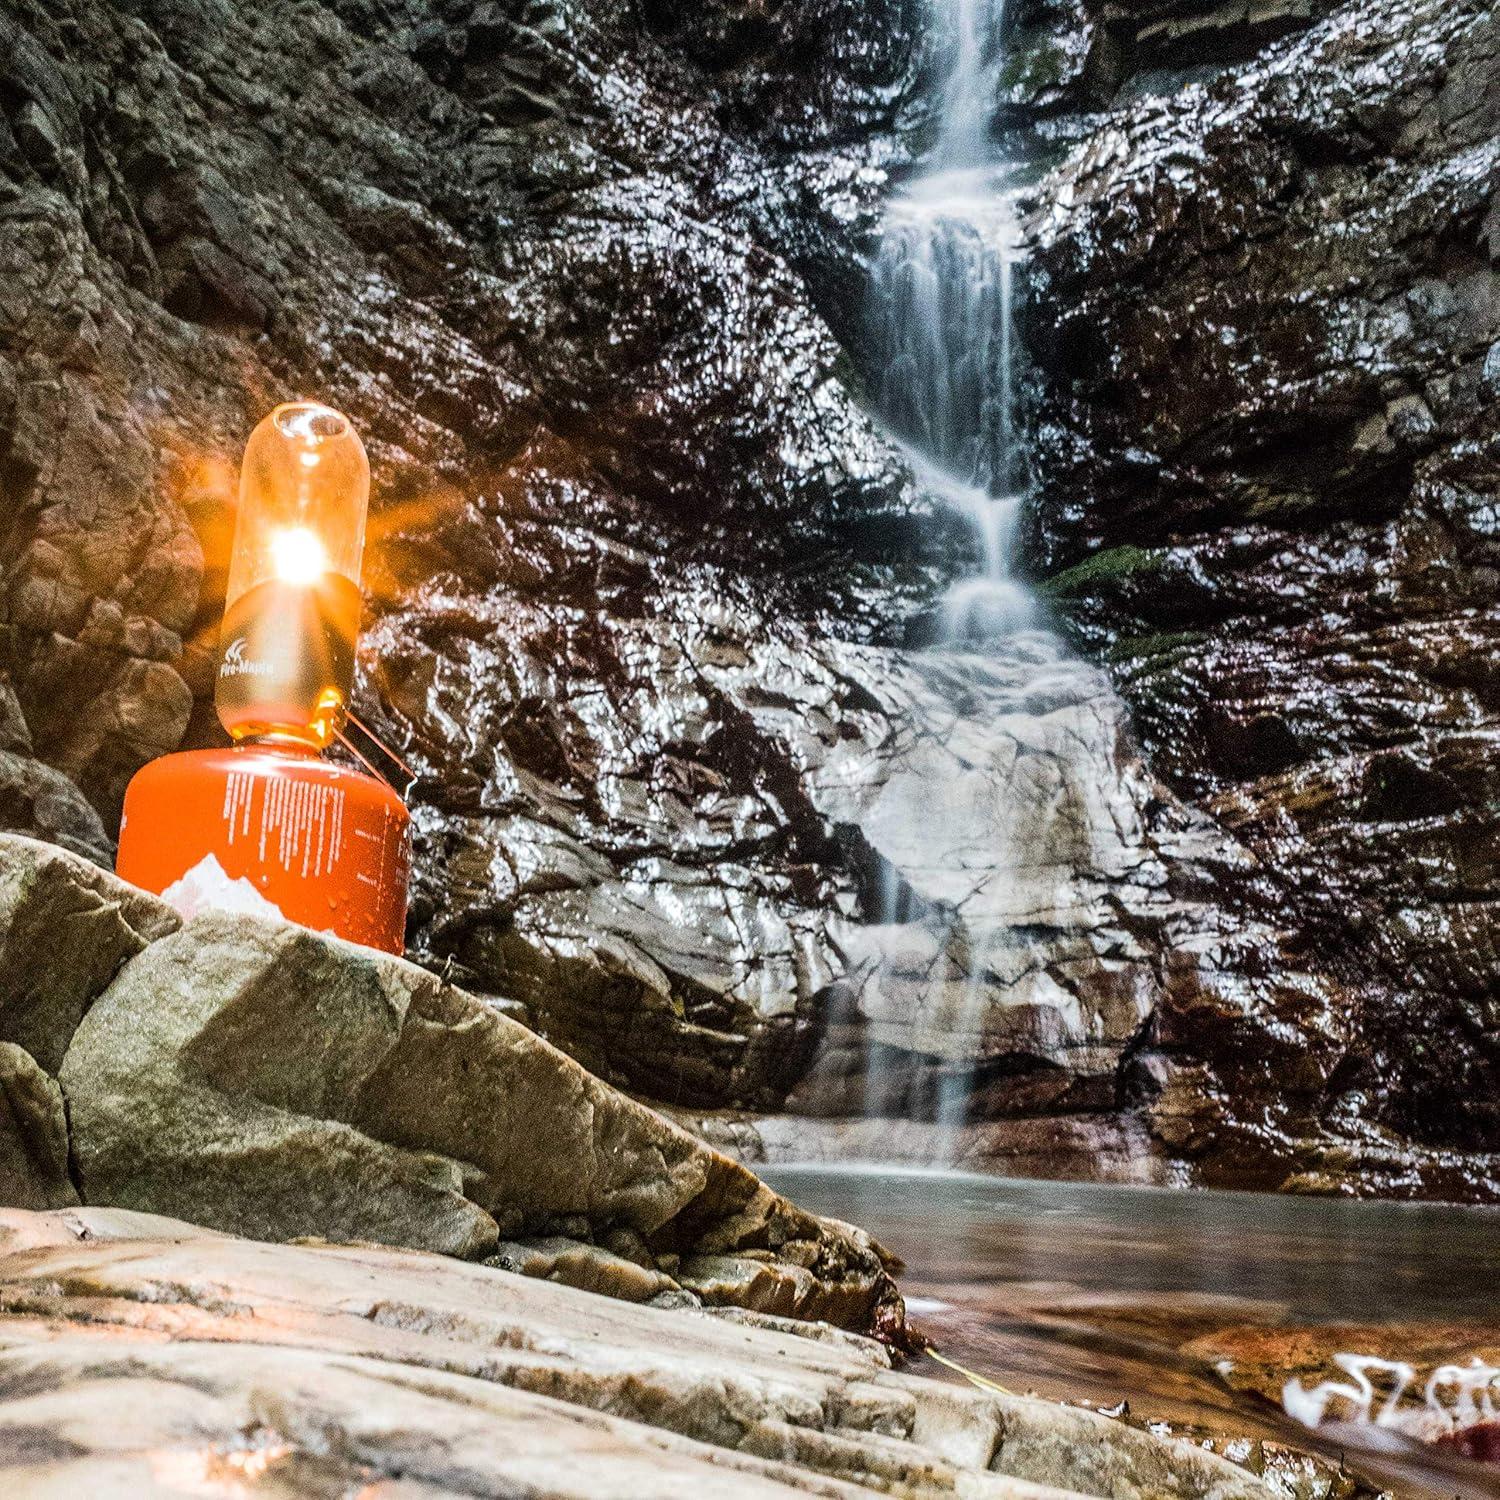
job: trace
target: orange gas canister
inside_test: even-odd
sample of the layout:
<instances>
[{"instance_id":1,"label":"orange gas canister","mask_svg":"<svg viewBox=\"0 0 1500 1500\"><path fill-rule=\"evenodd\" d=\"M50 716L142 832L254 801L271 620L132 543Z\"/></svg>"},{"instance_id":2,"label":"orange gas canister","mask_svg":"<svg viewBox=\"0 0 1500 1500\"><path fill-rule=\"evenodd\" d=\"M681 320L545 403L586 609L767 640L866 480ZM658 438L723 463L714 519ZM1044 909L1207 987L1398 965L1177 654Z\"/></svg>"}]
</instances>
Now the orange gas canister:
<instances>
[{"instance_id":1,"label":"orange gas canister","mask_svg":"<svg viewBox=\"0 0 1500 1500\"><path fill-rule=\"evenodd\" d=\"M161 895L186 914L209 908L280 916L318 930L397 954L403 951L410 857L410 818L402 801L384 781L287 746L251 745L170 754L146 765L131 782L125 800L116 865L121 878Z\"/></svg>"}]
</instances>

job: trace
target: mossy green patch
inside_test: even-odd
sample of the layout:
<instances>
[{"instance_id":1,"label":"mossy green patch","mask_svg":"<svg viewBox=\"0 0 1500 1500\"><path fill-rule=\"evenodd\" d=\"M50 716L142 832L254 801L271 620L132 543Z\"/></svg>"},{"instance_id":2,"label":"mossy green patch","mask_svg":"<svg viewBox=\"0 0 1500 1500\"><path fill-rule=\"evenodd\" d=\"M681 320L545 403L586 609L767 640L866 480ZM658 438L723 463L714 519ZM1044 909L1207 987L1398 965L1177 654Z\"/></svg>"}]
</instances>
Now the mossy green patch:
<instances>
[{"instance_id":1,"label":"mossy green patch","mask_svg":"<svg viewBox=\"0 0 1500 1500\"><path fill-rule=\"evenodd\" d=\"M1108 662L1115 665L1142 664L1180 655L1210 639L1207 633L1199 631L1157 632L1156 633L1121 637L1114 641L1107 653Z\"/></svg>"},{"instance_id":2,"label":"mossy green patch","mask_svg":"<svg viewBox=\"0 0 1500 1500\"><path fill-rule=\"evenodd\" d=\"M1312 493L1291 491L1263 495L1245 507L1245 516L1254 519L1290 518L1316 510L1327 502Z\"/></svg>"},{"instance_id":3,"label":"mossy green patch","mask_svg":"<svg viewBox=\"0 0 1500 1500\"><path fill-rule=\"evenodd\" d=\"M1041 590L1050 597L1060 599L1076 598L1107 591L1127 579L1142 577L1160 572L1165 564L1165 553L1131 546L1121 546L1100 552L1044 581Z\"/></svg>"},{"instance_id":4,"label":"mossy green patch","mask_svg":"<svg viewBox=\"0 0 1500 1500\"><path fill-rule=\"evenodd\" d=\"M1002 91L1010 96L1032 97L1046 90L1059 87L1065 80L1069 60L1067 52L1049 36L1043 34L1029 37L1009 49L999 80Z\"/></svg>"}]
</instances>

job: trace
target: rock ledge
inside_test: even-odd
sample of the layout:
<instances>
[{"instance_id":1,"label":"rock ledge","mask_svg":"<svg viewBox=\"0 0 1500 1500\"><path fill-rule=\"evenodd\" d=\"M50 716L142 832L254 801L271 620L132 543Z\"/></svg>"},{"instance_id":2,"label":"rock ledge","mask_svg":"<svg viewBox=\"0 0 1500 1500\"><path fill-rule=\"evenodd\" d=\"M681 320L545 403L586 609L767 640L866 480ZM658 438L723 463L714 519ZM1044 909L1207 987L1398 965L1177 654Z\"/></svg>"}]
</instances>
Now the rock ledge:
<instances>
[{"instance_id":1,"label":"rock ledge","mask_svg":"<svg viewBox=\"0 0 1500 1500\"><path fill-rule=\"evenodd\" d=\"M213 1493L306 1497L358 1493L373 1500L445 1496L657 1497L896 1496L1058 1500L1070 1495L1255 1500L1271 1493L1244 1471L1186 1444L1165 1442L1090 1412L951 1386L895 1372L880 1344L850 1336L804 1338L779 1319L640 1307L449 1258L377 1247L281 1246L222 1236L149 1215L90 1209L0 1214L0 1489L32 1496L148 1496Z\"/></svg>"}]
</instances>

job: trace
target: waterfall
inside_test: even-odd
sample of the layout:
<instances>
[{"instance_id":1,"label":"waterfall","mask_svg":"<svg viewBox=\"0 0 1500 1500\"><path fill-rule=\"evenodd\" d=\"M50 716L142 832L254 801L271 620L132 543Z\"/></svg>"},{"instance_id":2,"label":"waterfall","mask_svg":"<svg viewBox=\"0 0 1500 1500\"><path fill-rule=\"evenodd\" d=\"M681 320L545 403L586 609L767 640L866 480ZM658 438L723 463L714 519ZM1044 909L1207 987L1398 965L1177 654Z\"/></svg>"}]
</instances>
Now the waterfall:
<instances>
[{"instance_id":1,"label":"waterfall","mask_svg":"<svg viewBox=\"0 0 1500 1500\"><path fill-rule=\"evenodd\" d=\"M975 1072L998 1027L1019 1049L1045 1050L1034 1034L1039 962L1026 935L1068 905L1052 871L1091 852L1063 850L1054 865L1032 857L1036 843L1058 845L1059 807L1072 794L1069 786L1027 789L1020 734L1010 731L1073 667L1043 624L1035 596L1015 575L1015 538L1027 483L1026 453L1018 435L1012 305L1019 246L1012 166L997 152L990 131L1003 38L1003 0L932 0L934 26L947 48L933 148L920 173L891 200L870 269L868 334L880 374L876 384L881 414L906 449L916 480L972 534L976 566L950 586L935 625L935 641L914 660L931 709L901 770L892 776L871 823L875 842L917 885L891 875L869 931L875 935L861 1006L868 1025L863 1084L866 1113L917 1113L952 1127L966 1119ZM916 1052L938 1057L935 1080L889 1060Z\"/></svg>"},{"instance_id":2,"label":"waterfall","mask_svg":"<svg viewBox=\"0 0 1500 1500\"><path fill-rule=\"evenodd\" d=\"M940 139L934 159L940 166L983 166L990 158L990 128L997 72L990 49L998 49L1004 23L1004 0L950 0L952 58L940 97Z\"/></svg>"},{"instance_id":3,"label":"waterfall","mask_svg":"<svg viewBox=\"0 0 1500 1500\"><path fill-rule=\"evenodd\" d=\"M953 585L940 622L944 640L1005 635L1034 622L1034 601L1012 577L1013 543L1027 472L1016 434L1013 320L1013 269L1018 251L1011 166L994 152L989 131L998 67L1004 0L933 0L949 11L949 64L940 96L936 145L923 171L890 205L870 275L871 339L881 369L879 404L892 429L908 445L914 472L935 498L969 524L977 544L979 570Z\"/></svg>"}]
</instances>

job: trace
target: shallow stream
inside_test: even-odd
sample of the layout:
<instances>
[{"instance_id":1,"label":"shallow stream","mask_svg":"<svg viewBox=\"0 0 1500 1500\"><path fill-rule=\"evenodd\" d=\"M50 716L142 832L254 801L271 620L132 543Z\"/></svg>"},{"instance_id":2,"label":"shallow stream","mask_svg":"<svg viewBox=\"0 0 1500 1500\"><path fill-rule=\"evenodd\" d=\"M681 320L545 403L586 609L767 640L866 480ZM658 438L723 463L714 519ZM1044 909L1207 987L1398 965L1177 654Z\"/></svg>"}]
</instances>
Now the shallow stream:
<instances>
[{"instance_id":1,"label":"shallow stream","mask_svg":"<svg viewBox=\"0 0 1500 1500\"><path fill-rule=\"evenodd\" d=\"M1192 1438L1257 1467L1286 1495L1500 1496L1500 1466L1467 1461L1449 1447L1421 1440L1447 1430L1462 1393L1440 1383L1435 1410L1423 1401L1423 1386L1443 1367L1500 1366L1496 1286L1500 1276L1500 1210L1002 1179L960 1173L873 1167L782 1167L763 1174L804 1206L863 1225L906 1264L901 1279L913 1321L943 1356L1011 1390L1120 1411L1127 1419ZM1357 1392L1361 1381L1334 1361L1340 1354L1408 1364L1415 1374L1407 1395L1392 1405L1393 1376L1382 1366L1359 1366L1374 1391L1363 1420L1353 1420L1361 1403L1323 1387L1325 1380ZM1327 1392L1323 1424L1312 1430L1290 1417L1281 1401L1289 1380L1310 1396ZM926 1357L918 1368L943 1380L963 1377Z\"/></svg>"}]
</instances>

